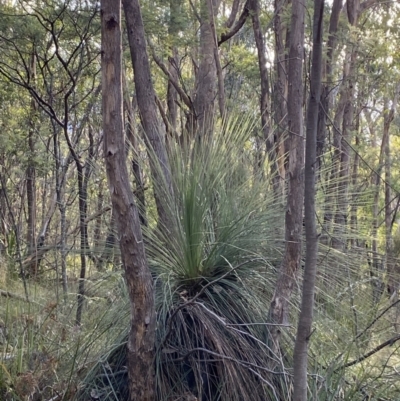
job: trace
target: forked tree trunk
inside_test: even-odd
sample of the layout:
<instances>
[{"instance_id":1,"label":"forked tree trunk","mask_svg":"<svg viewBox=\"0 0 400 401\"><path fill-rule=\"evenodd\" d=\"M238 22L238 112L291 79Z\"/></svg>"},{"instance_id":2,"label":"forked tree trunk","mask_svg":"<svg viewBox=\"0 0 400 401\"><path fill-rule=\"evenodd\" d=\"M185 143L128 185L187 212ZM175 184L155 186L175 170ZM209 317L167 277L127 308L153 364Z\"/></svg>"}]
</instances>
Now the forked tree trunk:
<instances>
[{"instance_id":1,"label":"forked tree trunk","mask_svg":"<svg viewBox=\"0 0 400 401\"><path fill-rule=\"evenodd\" d=\"M102 90L104 149L104 154L111 200L119 234L121 254L130 301L131 309L131 322L127 350L128 372L130 396L130 401L153 401L155 396L154 383L154 354L156 319L155 314L153 285L150 271L147 264L144 245L138 211L131 188L126 161L123 128L122 85L121 13L120 0L101 0L102 32Z\"/></svg>"},{"instance_id":2,"label":"forked tree trunk","mask_svg":"<svg viewBox=\"0 0 400 401\"><path fill-rule=\"evenodd\" d=\"M303 113L303 59L304 37L304 22L305 8L302 0L293 0L292 6L288 77L288 125L289 129L288 182L287 208L285 218L285 250L269 311L269 321L274 324L270 330L270 345L274 354L279 354L280 333L282 329L279 325L287 323L289 301L292 293L295 277L300 265L303 221L304 182L303 178L304 154Z\"/></svg>"},{"instance_id":3,"label":"forked tree trunk","mask_svg":"<svg viewBox=\"0 0 400 401\"><path fill-rule=\"evenodd\" d=\"M311 334L311 327L313 319L314 293L317 264L318 239L316 227L315 188L315 175L317 159L317 145L318 111L321 93L322 67L323 16L324 12L324 0L314 0L313 39L313 48L310 89L310 95L307 112L306 131L305 180L305 190L304 199L305 219L306 253L301 306L294 352L294 388L293 401L307 401L307 380L308 348L309 338Z\"/></svg>"}]
</instances>

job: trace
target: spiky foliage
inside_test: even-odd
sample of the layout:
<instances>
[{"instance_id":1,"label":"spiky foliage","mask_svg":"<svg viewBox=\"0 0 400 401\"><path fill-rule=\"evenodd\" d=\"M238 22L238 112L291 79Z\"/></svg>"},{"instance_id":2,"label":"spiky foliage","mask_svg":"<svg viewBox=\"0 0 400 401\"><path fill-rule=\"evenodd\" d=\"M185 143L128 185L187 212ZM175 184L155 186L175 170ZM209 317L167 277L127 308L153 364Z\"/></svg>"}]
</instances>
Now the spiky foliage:
<instances>
[{"instance_id":1,"label":"spiky foliage","mask_svg":"<svg viewBox=\"0 0 400 401\"><path fill-rule=\"evenodd\" d=\"M278 239L283 225L283 211L265 180L251 173L253 150L249 135L251 129L249 120L231 121L212 137L203 137L191 147L175 147L170 151L175 191L171 209L172 227L161 229L162 235L151 239L148 248L150 262L156 276L158 322L157 375L159 400L165 400L191 393L200 399L215 400L266 399L275 392L271 376L265 369L271 356L265 342L266 337L265 322L276 263L280 256Z\"/></svg>"},{"instance_id":2,"label":"spiky foliage","mask_svg":"<svg viewBox=\"0 0 400 401\"><path fill-rule=\"evenodd\" d=\"M283 207L276 200L267 180L252 172L254 150L250 135L253 129L251 118L229 121L210 137L204 137L189 146L177 143L169 147L174 193L171 197L158 182L156 192L165 194L163 199L169 212L168 227L145 228L147 254L155 280L157 318L156 367L158 400L173 400L195 397L200 400L256 400L277 399L280 388L285 387L286 373L277 359L277 372L270 372L267 368L272 357L266 343L266 320L276 266L281 256L281 242L283 223ZM98 374L92 374L92 383L88 390L95 384L98 392L110 394L110 400L125 393L123 380L118 380L110 373L110 383L105 385L110 391L102 390L98 378L105 374L97 370ZM120 373L125 363L123 346L117 348L106 357L107 363Z\"/></svg>"},{"instance_id":3,"label":"spiky foliage","mask_svg":"<svg viewBox=\"0 0 400 401\"><path fill-rule=\"evenodd\" d=\"M290 399L290 351L294 338L299 288L293 289L291 327L283 329L282 350L290 350L284 356L284 364L268 350L266 317L283 249L283 205L278 202L269 186L270 177L254 174L254 148L250 135L252 128L251 121L231 120L221 130L191 146L176 144L169 149L174 182L174 196L170 196L160 183L156 188L162 195L170 214L168 227L157 226L157 216L150 215L155 208L151 203L147 210L151 225L145 231L147 254L154 275L158 318L156 366L158 400L251 400ZM370 222L365 216L373 198L370 193L350 185L348 197L358 214L357 225L344 227L334 224L337 184L329 173L332 165L326 165L326 171L321 171L318 192L318 214L321 236L314 330L310 338L309 400L363 400L368 395L390 400L398 392L394 374L397 347L379 346L394 336L399 304L381 294L379 302L374 302L374 281L383 282L384 277L373 277L372 262L374 257L364 245L370 241ZM119 330L117 335L110 334L100 354L93 353L85 366L90 366L80 400L98 396L107 401L124 400L127 393L125 350L126 333ZM112 313L114 327L128 327L127 316L128 304L122 303ZM332 244L334 236L342 242L335 248ZM333 218L327 225L324 217L329 212ZM271 365L276 365L274 374L267 370Z\"/></svg>"}]
</instances>

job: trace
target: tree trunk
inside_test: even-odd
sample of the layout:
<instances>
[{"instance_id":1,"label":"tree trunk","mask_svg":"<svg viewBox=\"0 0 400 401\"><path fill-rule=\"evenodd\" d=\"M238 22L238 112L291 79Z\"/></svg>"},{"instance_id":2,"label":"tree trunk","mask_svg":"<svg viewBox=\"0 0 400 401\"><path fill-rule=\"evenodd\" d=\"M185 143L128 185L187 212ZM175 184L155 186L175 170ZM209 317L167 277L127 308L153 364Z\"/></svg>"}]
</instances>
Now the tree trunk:
<instances>
[{"instance_id":1,"label":"tree trunk","mask_svg":"<svg viewBox=\"0 0 400 401\"><path fill-rule=\"evenodd\" d=\"M323 21L324 7L324 0L314 0L313 42L312 65L310 83L310 97L307 111L306 134L305 177L304 207L305 213L306 254L302 294L302 300L297 333L294 351L294 401L307 401L307 380L308 346L313 318L314 296L315 281L317 268L318 239L316 225L315 192L315 174L317 158L316 151L317 146L318 112L321 94L322 66Z\"/></svg>"},{"instance_id":2,"label":"tree trunk","mask_svg":"<svg viewBox=\"0 0 400 401\"><path fill-rule=\"evenodd\" d=\"M145 190L143 180L142 168L139 159L139 145L135 131L135 125L134 121L135 107L136 102L134 96L130 102L128 91L124 83L124 107L127 112L127 127L126 134L132 148L132 154L133 154L131 163L132 167L132 171L135 179L135 194L138 204L140 221L142 225L147 226L146 206L145 197Z\"/></svg>"},{"instance_id":3,"label":"tree trunk","mask_svg":"<svg viewBox=\"0 0 400 401\"><path fill-rule=\"evenodd\" d=\"M34 137L36 113L37 109L36 101L31 97L28 138L29 154L28 166L26 170L26 181L27 203L28 216L27 221L27 243L28 255L29 255L36 250L36 172L34 159L35 155L35 142ZM32 79L35 83L36 77L36 58L34 54L31 55L31 69ZM38 266L36 262L31 266L32 270L27 271L28 275L36 276Z\"/></svg>"},{"instance_id":4,"label":"tree trunk","mask_svg":"<svg viewBox=\"0 0 400 401\"><path fill-rule=\"evenodd\" d=\"M169 3L170 13L170 17L168 29L169 40L172 45L170 48L169 63L168 68L171 75L177 83L179 80L179 62L177 46L175 44L180 30L179 25L181 5L181 1L175 0L170 0ZM175 135L177 129L178 113L178 108L177 104L178 98L178 94L170 79L168 81L167 93L168 117L169 123L174 132L171 134Z\"/></svg>"},{"instance_id":5,"label":"tree trunk","mask_svg":"<svg viewBox=\"0 0 400 401\"><path fill-rule=\"evenodd\" d=\"M173 196L173 192L171 176L168 158L165 145L165 133L157 113L157 109L155 101L155 93L151 77L150 66L147 53L145 34L140 7L138 0L122 0L127 28L130 51L134 73L135 86L140 117L149 149L149 158L155 192L155 198L159 219L160 227L167 232L172 231L171 223L165 200L164 199Z\"/></svg>"},{"instance_id":6,"label":"tree trunk","mask_svg":"<svg viewBox=\"0 0 400 401\"><path fill-rule=\"evenodd\" d=\"M274 136L270 133L269 106L269 85L267 63L264 37L260 21L260 9L259 0L250 0L250 6L253 29L257 50L261 89L260 102L261 125L263 136L263 142L265 145L265 149L270 165L274 188L275 193L278 194L280 182L279 171L277 165L277 158L275 152ZM259 163L261 168L262 168L261 162Z\"/></svg>"},{"instance_id":7,"label":"tree trunk","mask_svg":"<svg viewBox=\"0 0 400 401\"><path fill-rule=\"evenodd\" d=\"M321 166L321 158L325 150L326 134L326 124L327 116L329 116L331 104L331 92L333 79L332 74L333 55L337 44L337 36L336 36L338 28L340 14L343 7L343 0L334 0L330 17L329 32L329 36L327 44L327 53L324 67L323 76L324 76L323 80L325 83L323 86L321 96L321 102L319 108L318 124L317 143L317 164L316 168L319 170Z\"/></svg>"},{"instance_id":8,"label":"tree trunk","mask_svg":"<svg viewBox=\"0 0 400 401\"><path fill-rule=\"evenodd\" d=\"M389 103L388 99L385 99L385 104L383 112L384 118L384 129L383 136L385 139L384 145L382 144L384 148L385 182L385 237L386 259L386 269L388 280L387 289L390 296L397 294L399 287L399 273L396 268L396 263L394 260L393 251L392 224L392 210L391 187L391 166L390 143L390 126L394 118L397 106L398 98L400 90L400 83L396 88L391 108L389 109L388 103Z\"/></svg>"},{"instance_id":9,"label":"tree trunk","mask_svg":"<svg viewBox=\"0 0 400 401\"><path fill-rule=\"evenodd\" d=\"M87 206L87 188L92 170L94 155L94 140L91 126L88 130L89 142L88 157L84 167L77 163L78 181L79 207L80 243L80 251L81 265L80 276L78 284L77 312L76 315L76 324L80 326L82 315L85 292L85 286L87 263L87 256L90 255L90 251L88 239Z\"/></svg>"},{"instance_id":10,"label":"tree trunk","mask_svg":"<svg viewBox=\"0 0 400 401\"><path fill-rule=\"evenodd\" d=\"M104 154L109 187L113 210L117 224L120 241L121 254L131 306L131 322L127 350L128 372L130 396L130 401L153 401L155 397L154 380L154 354L156 321L153 285L151 274L147 264L144 245L138 212L130 185L130 181L126 164L124 135L123 130L122 83L122 61L120 0L101 0L102 31L102 89L104 148ZM131 13L130 17L138 16Z\"/></svg>"},{"instance_id":11,"label":"tree trunk","mask_svg":"<svg viewBox=\"0 0 400 401\"><path fill-rule=\"evenodd\" d=\"M273 91L273 109L275 125L275 141L277 162L279 176L278 179L283 182L285 177L285 169L284 165L285 153L285 136L287 132L287 80L286 59L287 57L285 45L285 36L287 29L286 25L282 22L282 17L284 13L284 7L286 3L286 0L274 0L274 19L275 51L275 81Z\"/></svg>"},{"instance_id":12,"label":"tree trunk","mask_svg":"<svg viewBox=\"0 0 400 401\"><path fill-rule=\"evenodd\" d=\"M217 69L214 50L216 45L212 25L212 18L218 15L219 0L211 0L212 6L212 11L210 12L207 0L200 0L200 22L199 67L196 75L195 86L195 97L193 103L195 114L195 120L192 124L192 130L197 132L199 136L211 132L214 120L214 106L217 95Z\"/></svg>"},{"instance_id":13,"label":"tree trunk","mask_svg":"<svg viewBox=\"0 0 400 401\"><path fill-rule=\"evenodd\" d=\"M288 77L288 114L289 142L290 146L288 160L288 191L287 206L285 218L285 251L270 307L269 314L269 321L275 324L270 330L271 347L274 354L279 354L279 346L281 330L280 325L287 323L289 302L293 288L295 276L300 266L303 219L304 178L302 171L304 164L303 105L303 59L304 37L304 20L305 8L303 2L299 0L293 0L292 6Z\"/></svg>"}]
</instances>

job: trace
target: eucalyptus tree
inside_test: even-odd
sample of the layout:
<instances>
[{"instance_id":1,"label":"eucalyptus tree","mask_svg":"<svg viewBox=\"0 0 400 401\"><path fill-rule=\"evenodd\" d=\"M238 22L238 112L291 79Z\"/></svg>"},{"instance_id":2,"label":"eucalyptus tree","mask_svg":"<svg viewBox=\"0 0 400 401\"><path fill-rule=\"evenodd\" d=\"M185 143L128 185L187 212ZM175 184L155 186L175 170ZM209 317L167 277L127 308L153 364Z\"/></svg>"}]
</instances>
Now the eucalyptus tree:
<instances>
[{"instance_id":1,"label":"eucalyptus tree","mask_svg":"<svg viewBox=\"0 0 400 401\"><path fill-rule=\"evenodd\" d=\"M324 0L314 0L313 32L313 51L310 82L310 93L308 103L306 122L306 141L304 175L305 184L304 205L304 215L306 250L305 255L305 263L301 306L294 351L294 380L293 401L307 401L308 376L308 345L312 330L315 285L317 269L318 247L318 239L316 219L316 177L317 153L318 111L321 97L322 75L322 58L324 7Z\"/></svg>"},{"instance_id":2,"label":"eucalyptus tree","mask_svg":"<svg viewBox=\"0 0 400 401\"><path fill-rule=\"evenodd\" d=\"M281 328L288 320L289 301L293 290L295 278L300 266L301 259L303 220L304 188L304 178L303 174L304 162L303 89L303 63L305 7L301 1L295 0L292 3L288 73L288 140L290 144L288 155L288 179L287 202L285 218L285 250L271 302L268 321L272 323L270 330L270 345L274 354L279 354Z\"/></svg>"},{"instance_id":3,"label":"eucalyptus tree","mask_svg":"<svg viewBox=\"0 0 400 401\"><path fill-rule=\"evenodd\" d=\"M129 295L131 311L131 317L129 337L127 347L127 355L130 401L153 401L155 396L154 375L154 358L156 319L152 277L148 267L138 211L130 185L130 181L126 164L124 132L122 86L121 4L119 0L102 0L101 5L102 29L102 94L104 145L104 154L111 200L119 232L121 253Z\"/></svg>"},{"instance_id":4,"label":"eucalyptus tree","mask_svg":"<svg viewBox=\"0 0 400 401\"><path fill-rule=\"evenodd\" d=\"M145 32L138 0L133 1L123 0L123 5L130 49L132 64L134 71L135 88L139 112L141 121L144 131L144 135L150 154L154 153L157 157L157 161L150 156L150 161L154 184L155 197L159 218L159 222L166 231L173 230L169 217L169 211L161 201L161 198L173 196L173 191L169 163L165 143L165 130L158 116L154 89L152 81L150 66L147 53ZM163 187L166 192L162 192Z\"/></svg>"}]
</instances>

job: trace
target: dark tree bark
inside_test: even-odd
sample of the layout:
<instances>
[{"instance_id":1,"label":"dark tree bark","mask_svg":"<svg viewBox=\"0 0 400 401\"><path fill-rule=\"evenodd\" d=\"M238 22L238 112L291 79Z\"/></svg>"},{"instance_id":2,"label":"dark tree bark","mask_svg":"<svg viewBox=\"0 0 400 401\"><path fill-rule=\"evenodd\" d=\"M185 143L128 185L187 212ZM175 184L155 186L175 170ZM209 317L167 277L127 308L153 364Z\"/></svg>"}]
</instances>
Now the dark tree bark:
<instances>
[{"instance_id":1,"label":"dark tree bark","mask_svg":"<svg viewBox=\"0 0 400 401\"><path fill-rule=\"evenodd\" d=\"M281 330L279 326L287 322L289 301L292 293L295 277L300 265L303 221L304 181L303 171L304 163L303 107L303 60L304 38L304 23L305 7L303 2L299 0L293 0L292 5L288 78L288 112L289 142L290 146L288 158L288 181L287 204L285 219L285 250L269 311L269 321L275 324L270 330L271 349L275 354L279 354L279 346Z\"/></svg>"},{"instance_id":2,"label":"dark tree bark","mask_svg":"<svg viewBox=\"0 0 400 401\"><path fill-rule=\"evenodd\" d=\"M232 28L229 31L222 34L218 42L218 46L227 41L231 38L238 33L245 23L249 14L250 9L251 5L250 4L252 0L247 0L243 7L243 10L235 24L233 25L236 14L235 7L239 5L239 1L235 0L232 8L232 12L226 24L227 28Z\"/></svg>"},{"instance_id":3,"label":"dark tree bark","mask_svg":"<svg viewBox=\"0 0 400 401\"><path fill-rule=\"evenodd\" d=\"M315 192L315 177L317 157L316 151L317 145L318 114L321 92L322 70L323 15L324 11L324 0L314 0L313 37L313 47L310 83L310 95L307 112L306 133L305 176L304 208L305 214L306 255L302 294L302 300L294 351L294 401L307 401L307 380L308 346L313 318L314 294L317 265L318 239L316 225Z\"/></svg>"},{"instance_id":4,"label":"dark tree bark","mask_svg":"<svg viewBox=\"0 0 400 401\"><path fill-rule=\"evenodd\" d=\"M123 128L122 69L122 61L120 0L102 0L101 5L102 29L102 88L104 147L104 154L109 187L113 210L117 224L120 241L121 254L131 306L131 322L127 350L128 372L130 396L130 401L153 401L155 396L154 383L154 364L153 366L156 321L154 305L154 296L152 278L147 263L138 211L130 185L130 181L126 161Z\"/></svg>"}]
</instances>

